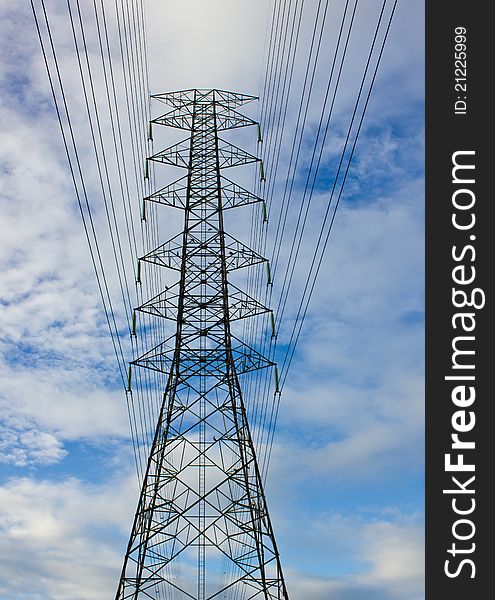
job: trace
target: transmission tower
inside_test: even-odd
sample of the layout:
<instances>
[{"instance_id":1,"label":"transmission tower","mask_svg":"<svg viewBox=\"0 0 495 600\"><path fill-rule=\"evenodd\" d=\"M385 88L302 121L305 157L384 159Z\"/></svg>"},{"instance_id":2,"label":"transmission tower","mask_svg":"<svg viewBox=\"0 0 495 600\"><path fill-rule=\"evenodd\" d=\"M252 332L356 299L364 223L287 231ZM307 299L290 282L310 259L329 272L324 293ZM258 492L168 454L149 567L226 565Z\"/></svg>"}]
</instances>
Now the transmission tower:
<instances>
[{"instance_id":1,"label":"transmission tower","mask_svg":"<svg viewBox=\"0 0 495 600\"><path fill-rule=\"evenodd\" d=\"M228 282L228 272L263 262L264 258L225 232L223 210L260 201L258 197L222 176L220 170L257 161L256 157L219 138L217 132L256 123L234 109L256 98L218 90L189 90L153 96L174 109L152 122L190 131L190 138L152 156L151 160L187 169L187 175L150 196L147 200L184 210L184 231L140 259L180 272L180 278L173 291L169 288L143 304L137 310L176 321L176 333L132 363L167 375L167 382L117 592L116 600L144 598L180 600L236 599L288 600L287 594L238 376L245 373L272 366L270 361L232 335L230 322L268 312L267 308ZM181 575L176 567L180 559Z\"/></svg>"}]
</instances>

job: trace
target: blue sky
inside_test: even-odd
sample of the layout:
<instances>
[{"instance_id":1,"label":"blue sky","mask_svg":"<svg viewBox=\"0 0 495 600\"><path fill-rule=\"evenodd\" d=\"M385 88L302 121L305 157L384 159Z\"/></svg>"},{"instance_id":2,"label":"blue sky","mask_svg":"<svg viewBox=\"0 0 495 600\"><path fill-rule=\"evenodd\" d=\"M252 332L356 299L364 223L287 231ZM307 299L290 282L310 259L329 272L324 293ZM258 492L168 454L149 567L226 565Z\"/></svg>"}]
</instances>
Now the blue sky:
<instances>
[{"instance_id":1,"label":"blue sky","mask_svg":"<svg viewBox=\"0 0 495 600\"><path fill-rule=\"evenodd\" d=\"M266 488L291 600L421 600L423 593L423 31L421 2L400 2L348 182L282 400ZM2 94L0 113L3 142L0 151L0 255L4 266L0 296L1 337L0 453L0 599L99 599L113 595L138 494L124 397L67 168L29 7L0 0L0 71ZM154 93L189 87L213 87L258 93L268 7L260 0L253 2L167 3L151 0L147 4L151 88ZM369 25L380 3L371 0L359 7L355 40L319 178L309 214L308 233L296 270L294 300L303 283L314 240L326 205L331 175L369 34ZM105 232L84 119L63 1L47 2L53 21L80 146L85 160L101 239ZM309 112L309 128L315 128L334 35L329 24L314 102ZM180 214L167 215L161 223L163 242L180 230ZM255 151L256 131L241 132L238 144ZM290 301L285 329L279 333L282 348L298 303ZM240 239L248 240L246 227L231 214L228 221ZM308 2L300 51L306 44L314 2ZM250 188L253 173L226 175ZM181 173L160 171L160 188ZM304 168L297 173L295 198L306 181ZM173 134L160 131L158 145L173 144ZM296 100L289 105L289 123L295 121ZM297 62L295 82L302 81L302 62ZM103 254L111 262L109 242L103 241ZM287 164L288 143L283 144L282 167ZM333 2L331 10L338 15L343 3ZM280 197L282 180L275 189L274 202ZM189 43L186 32L192 36L201 47ZM207 25L216 35L203 36Z\"/></svg>"}]
</instances>

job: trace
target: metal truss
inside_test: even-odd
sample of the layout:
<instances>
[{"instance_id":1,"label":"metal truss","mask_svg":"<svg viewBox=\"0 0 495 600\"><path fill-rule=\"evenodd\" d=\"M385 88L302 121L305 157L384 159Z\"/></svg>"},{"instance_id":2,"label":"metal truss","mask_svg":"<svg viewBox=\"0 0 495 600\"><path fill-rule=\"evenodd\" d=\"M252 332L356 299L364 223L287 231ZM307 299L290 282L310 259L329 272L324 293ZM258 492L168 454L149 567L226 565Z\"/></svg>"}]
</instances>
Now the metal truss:
<instances>
[{"instance_id":1,"label":"metal truss","mask_svg":"<svg viewBox=\"0 0 495 600\"><path fill-rule=\"evenodd\" d=\"M187 168L187 175L145 199L184 210L184 231L140 259L181 273L179 281L136 309L176 323L176 333L133 362L137 366L165 373L168 379L115 600L153 598L181 600L240 599L288 600L288 598L238 376L249 371L270 367L272 363L231 334L230 322L268 312L267 308L228 281L228 273L266 260L224 231L223 210L262 200L221 175L221 169L259 160L241 149L219 139L218 131L255 123L233 109L255 98L222 90L188 90L153 96L174 109L153 122L192 131L189 138L149 158L153 160ZM180 558L182 577L175 567Z\"/></svg>"}]
</instances>

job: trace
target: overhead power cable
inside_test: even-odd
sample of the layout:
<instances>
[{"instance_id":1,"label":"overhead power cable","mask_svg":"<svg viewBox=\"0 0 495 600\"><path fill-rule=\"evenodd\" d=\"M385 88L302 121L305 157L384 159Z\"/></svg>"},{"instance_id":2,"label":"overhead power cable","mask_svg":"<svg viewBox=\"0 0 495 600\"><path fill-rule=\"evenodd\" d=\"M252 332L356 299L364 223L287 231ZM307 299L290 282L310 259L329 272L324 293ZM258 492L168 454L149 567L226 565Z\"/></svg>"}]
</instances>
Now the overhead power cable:
<instances>
[{"instance_id":1,"label":"overhead power cable","mask_svg":"<svg viewBox=\"0 0 495 600\"><path fill-rule=\"evenodd\" d=\"M298 262L301 249L314 239L314 233L307 239L306 228L309 208L314 191L318 182L318 177L336 96L340 88L340 78L349 43L349 37L356 10L356 0L347 27L346 41L339 57L339 50L347 9L347 1L340 27L340 32L330 71L329 79L309 165L296 228L292 236L292 246L288 254L289 259L282 275L284 282L281 290L277 283L281 278L276 265L272 265L272 276L276 275L275 284L267 288L266 294L271 298L276 289L279 300L278 308L275 312L277 337L273 341L268 330L264 333L262 350L268 349L269 357L276 357L279 337L290 340L282 357L282 365L280 371L280 393L284 387L293 358L328 243L328 239L335 220L335 215L343 193L349 170L375 81L377 73L397 3L395 0L390 11L386 12L387 0L384 0L380 10L353 113L347 139L341 157L341 162L334 177L334 187L329 199L321 228L299 302L299 308L294 320L288 321L284 314L287 300L291 296L291 304L295 300L293 290L295 266ZM263 399L259 409L258 430L261 436L258 443L266 449L264 468L266 472L273 442L274 428L278 413L280 394L274 394L272 403L267 403L270 390L269 379L259 377L255 384L254 395L260 397L260 387L264 388L261 394ZM291 202L286 202L279 214L278 225L272 256L280 256L283 240L287 237L282 229L283 217ZM300 160L289 162L289 175L286 179L284 198L289 201L294 192L287 194L288 190L293 188ZM388 15L388 22L383 33L379 34L385 11ZM371 65L378 38L380 38L380 51ZM338 61L340 65L336 82L332 84L333 76ZM291 159L296 155L297 137L294 137ZM365 90L367 77L370 69L374 71L371 81ZM333 91L330 109L326 108L332 86ZM359 123L357 130L352 134L355 121ZM299 148L303 138L302 131L299 135ZM364 94L366 98L363 106L361 101ZM290 323L290 334L285 332ZM332 201L337 194L337 202Z\"/></svg>"}]
</instances>

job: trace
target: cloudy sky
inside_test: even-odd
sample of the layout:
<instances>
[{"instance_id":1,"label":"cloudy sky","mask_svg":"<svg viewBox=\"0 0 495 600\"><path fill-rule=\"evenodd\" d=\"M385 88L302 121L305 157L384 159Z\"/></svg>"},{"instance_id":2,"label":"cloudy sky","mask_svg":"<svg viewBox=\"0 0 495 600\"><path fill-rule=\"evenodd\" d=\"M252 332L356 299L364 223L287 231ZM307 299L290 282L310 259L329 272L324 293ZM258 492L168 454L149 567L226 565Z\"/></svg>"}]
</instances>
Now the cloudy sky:
<instances>
[{"instance_id":1,"label":"cloudy sky","mask_svg":"<svg viewBox=\"0 0 495 600\"><path fill-rule=\"evenodd\" d=\"M423 37L422 2L399 0L358 144L291 369L283 391L267 483L268 498L291 600L421 600L423 595ZM113 597L138 495L138 489L125 398L59 130L30 3L0 0L0 69L1 85L0 208L2 279L0 290L0 599L95 600ZM194 87L214 87L261 95L267 50L267 29L273 4L259 0L172 1L146 0L146 35L151 93ZM356 17L330 132L324 146L322 168L315 187L285 320L280 325L280 355L282 359L330 192L334 165L343 141L382 0L357 2ZM121 303L86 116L66 0L46 1L112 298L126 349L125 306ZM345 1L329 2L301 157L294 179L293 208L288 216L288 229L293 226L304 189L311 150ZM273 161L266 160L272 207L275 217L282 197L313 24L319 1L305 2L277 179ZM90 0L81 3L98 99L105 88L98 74L99 49ZM122 2L105 1L111 55L117 75L121 72L115 10ZM159 222L161 242L180 231L180 215L167 213ZM245 222L229 214L228 225L245 241L250 237ZM239 134L239 145L256 152L255 129ZM153 141L157 150L179 139L165 130ZM165 169L154 174L161 187L175 174ZM134 206L139 213L139 183L130 183ZM234 175L248 188L255 172ZM110 125L101 108L103 135L109 141ZM268 255L276 219L271 217L268 228ZM283 246L279 273L286 265L289 246ZM128 126L122 117L126 148L130 148ZM260 108L252 104L245 110L255 119ZM154 117L165 112L164 105L150 107ZM125 114L123 87L118 89L120 109ZM276 135L267 125L264 131L265 142ZM280 283L275 273L273 304Z\"/></svg>"}]
</instances>

